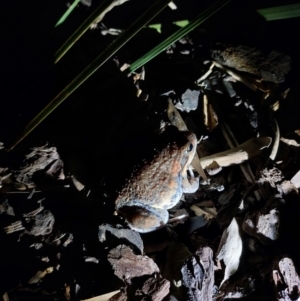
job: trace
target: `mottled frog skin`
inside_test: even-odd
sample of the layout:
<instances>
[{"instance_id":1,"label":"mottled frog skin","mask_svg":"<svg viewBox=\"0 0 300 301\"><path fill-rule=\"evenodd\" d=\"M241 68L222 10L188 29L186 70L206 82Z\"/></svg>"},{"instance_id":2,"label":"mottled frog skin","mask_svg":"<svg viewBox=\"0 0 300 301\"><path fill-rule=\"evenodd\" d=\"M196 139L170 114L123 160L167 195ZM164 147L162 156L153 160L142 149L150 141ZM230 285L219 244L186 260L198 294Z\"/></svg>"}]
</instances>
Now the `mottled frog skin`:
<instances>
[{"instance_id":1,"label":"mottled frog skin","mask_svg":"<svg viewBox=\"0 0 300 301\"><path fill-rule=\"evenodd\" d=\"M140 164L135 169L115 201L117 212L125 217L129 226L136 231L143 233L154 231L160 228L168 222L169 216L167 209L174 207L179 201L183 193L193 193L199 188L199 178L193 175L190 164L196 152L197 140L196 136L191 132L181 132L173 128L172 133L165 142L163 146L159 148L155 151L154 157L149 160L145 160ZM191 171L189 177L187 171Z\"/></svg>"}]
</instances>

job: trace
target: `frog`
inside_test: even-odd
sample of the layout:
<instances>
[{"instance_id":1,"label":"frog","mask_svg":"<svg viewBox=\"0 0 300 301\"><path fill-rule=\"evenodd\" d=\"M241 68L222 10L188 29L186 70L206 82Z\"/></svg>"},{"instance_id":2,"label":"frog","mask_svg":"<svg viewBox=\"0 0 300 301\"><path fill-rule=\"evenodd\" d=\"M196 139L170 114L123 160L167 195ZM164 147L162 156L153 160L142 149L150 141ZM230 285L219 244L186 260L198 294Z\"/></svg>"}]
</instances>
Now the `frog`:
<instances>
[{"instance_id":1,"label":"frog","mask_svg":"<svg viewBox=\"0 0 300 301\"><path fill-rule=\"evenodd\" d=\"M199 177L194 175L191 163L195 155L197 146L197 137L193 132L187 131L179 131L176 127L170 126L171 130L169 129L161 146L155 149L151 158L143 159L141 163L137 164L121 190L118 194L115 203L116 212L124 217L131 229L141 233L146 233L155 231L165 226L169 219L168 209L170 209L179 203L183 193L193 193L197 191L199 187Z\"/></svg>"}]
</instances>

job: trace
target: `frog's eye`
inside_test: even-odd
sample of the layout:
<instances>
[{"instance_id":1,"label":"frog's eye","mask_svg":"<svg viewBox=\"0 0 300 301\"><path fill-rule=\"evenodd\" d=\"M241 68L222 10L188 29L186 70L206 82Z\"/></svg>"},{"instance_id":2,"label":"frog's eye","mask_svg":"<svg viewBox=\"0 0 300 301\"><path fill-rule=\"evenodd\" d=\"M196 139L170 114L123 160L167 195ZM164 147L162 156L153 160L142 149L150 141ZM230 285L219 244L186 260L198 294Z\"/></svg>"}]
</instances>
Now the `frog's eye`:
<instances>
[{"instance_id":1,"label":"frog's eye","mask_svg":"<svg viewBox=\"0 0 300 301\"><path fill-rule=\"evenodd\" d=\"M187 149L187 152L191 152L193 149L193 145L194 144L190 143Z\"/></svg>"}]
</instances>

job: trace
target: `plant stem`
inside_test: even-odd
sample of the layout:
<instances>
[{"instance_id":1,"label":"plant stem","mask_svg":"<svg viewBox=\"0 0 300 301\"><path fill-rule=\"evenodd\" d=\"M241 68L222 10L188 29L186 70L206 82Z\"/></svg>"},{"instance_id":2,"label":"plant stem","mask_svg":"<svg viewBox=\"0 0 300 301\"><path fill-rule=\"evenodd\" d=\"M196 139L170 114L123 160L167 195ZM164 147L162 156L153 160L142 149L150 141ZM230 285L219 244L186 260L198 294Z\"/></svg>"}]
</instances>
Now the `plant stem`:
<instances>
[{"instance_id":1,"label":"plant stem","mask_svg":"<svg viewBox=\"0 0 300 301\"><path fill-rule=\"evenodd\" d=\"M114 0L104 0L98 7L82 24L71 36L60 48L55 54L55 63L57 63L65 54L75 43L90 27L91 25L99 16Z\"/></svg>"},{"instance_id":2,"label":"plant stem","mask_svg":"<svg viewBox=\"0 0 300 301\"><path fill-rule=\"evenodd\" d=\"M24 131L14 144L8 149L11 150L18 144L38 125L53 111L70 95L87 79L100 67L138 32L149 22L166 7L171 0L158 0L143 14L122 34L106 49L85 69L71 82L37 115L27 126Z\"/></svg>"},{"instance_id":3,"label":"plant stem","mask_svg":"<svg viewBox=\"0 0 300 301\"><path fill-rule=\"evenodd\" d=\"M71 13L75 8L80 1L81 0L74 0L73 4L71 5L59 20L55 25L55 27L56 27L64 22Z\"/></svg>"}]
</instances>

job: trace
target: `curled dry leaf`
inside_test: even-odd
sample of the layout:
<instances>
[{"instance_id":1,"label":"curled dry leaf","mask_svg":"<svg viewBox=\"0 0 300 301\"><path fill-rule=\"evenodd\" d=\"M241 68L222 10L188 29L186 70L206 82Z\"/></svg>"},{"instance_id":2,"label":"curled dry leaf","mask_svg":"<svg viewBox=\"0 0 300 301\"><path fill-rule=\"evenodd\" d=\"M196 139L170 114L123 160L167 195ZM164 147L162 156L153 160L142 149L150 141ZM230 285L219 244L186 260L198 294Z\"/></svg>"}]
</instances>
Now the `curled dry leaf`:
<instances>
[{"instance_id":1,"label":"curled dry leaf","mask_svg":"<svg viewBox=\"0 0 300 301\"><path fill-rule=\"evenodd\" d=\"M217 253L217 260L223 260L226 267L225 270L224 277L220 285L220 288L224 282L232 275L236 272L240 264L240 259L243 247L242 246L242 241L238 224L234 217L229 226L223 233Z\"/></svg>"},{"instance_id":2,"label":"curled dry leaf","mask_svg":"<svg viewBox=\"0 0 300 301\"><path fill-rule=\"evenodd\" d=\"M235 148L209 156L200 158L200 164L204 169L209 168L225 167L230 165L239 164L256 156L260 154L262 149L269 147L271 143L272 139L269 137L262 137L256 138L251 139L240 145Z\"/></svg>"}]
</instances>

